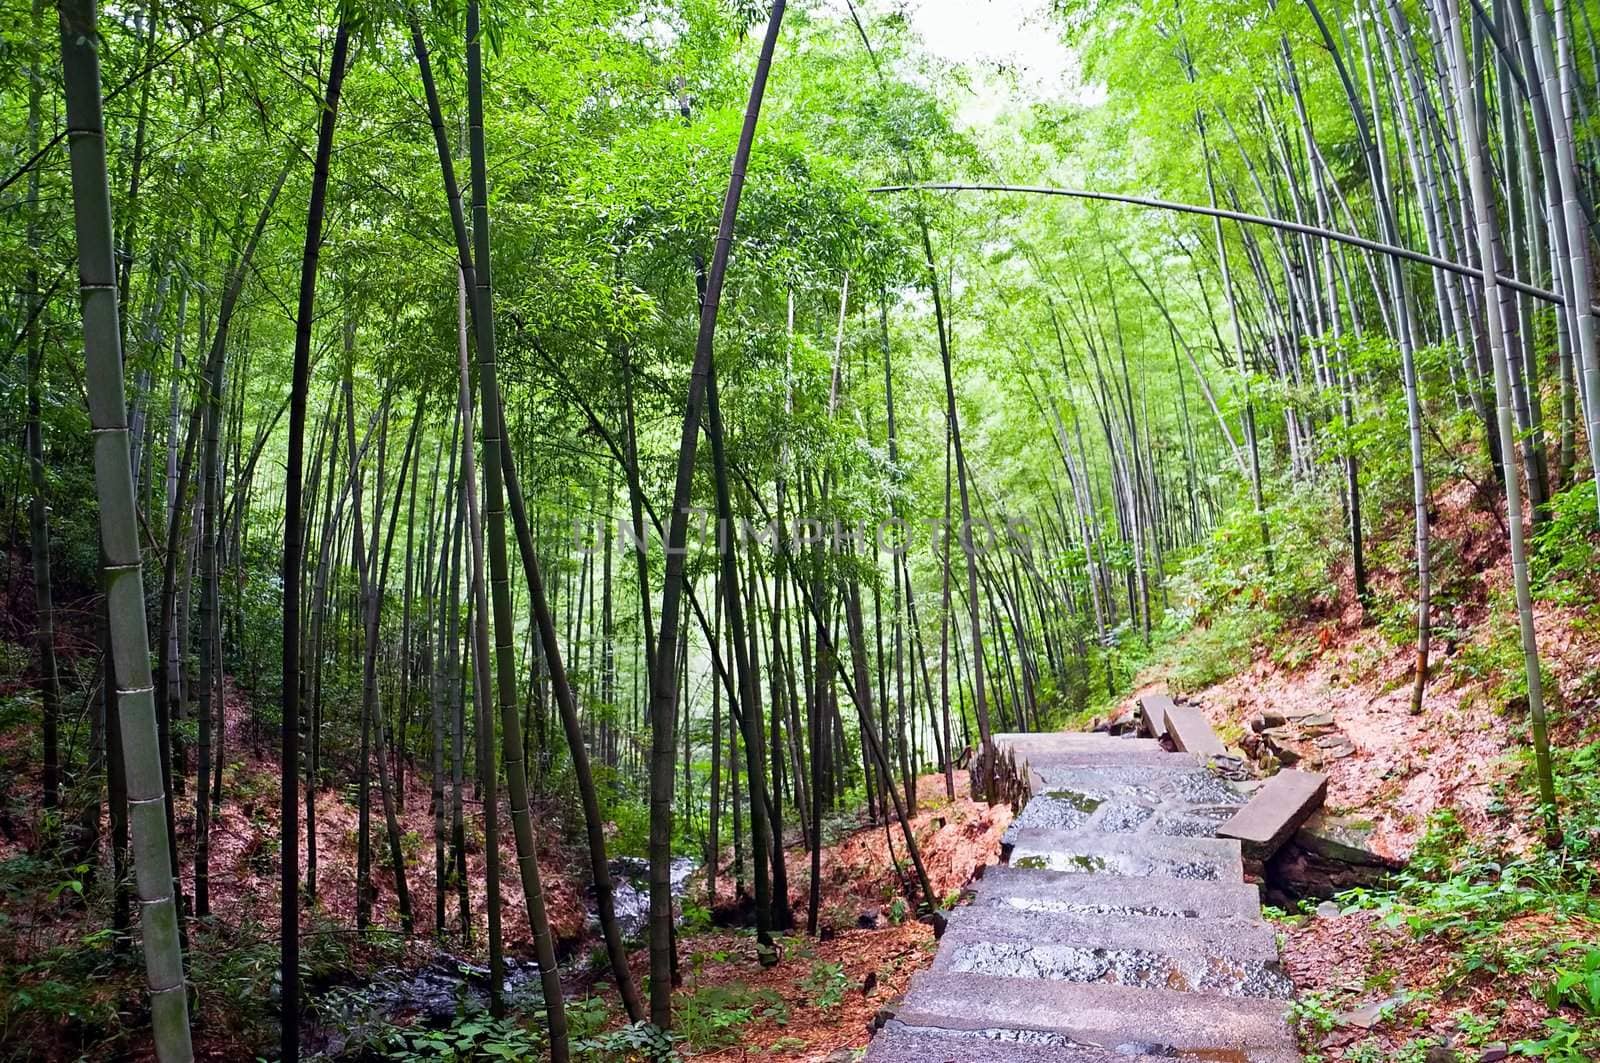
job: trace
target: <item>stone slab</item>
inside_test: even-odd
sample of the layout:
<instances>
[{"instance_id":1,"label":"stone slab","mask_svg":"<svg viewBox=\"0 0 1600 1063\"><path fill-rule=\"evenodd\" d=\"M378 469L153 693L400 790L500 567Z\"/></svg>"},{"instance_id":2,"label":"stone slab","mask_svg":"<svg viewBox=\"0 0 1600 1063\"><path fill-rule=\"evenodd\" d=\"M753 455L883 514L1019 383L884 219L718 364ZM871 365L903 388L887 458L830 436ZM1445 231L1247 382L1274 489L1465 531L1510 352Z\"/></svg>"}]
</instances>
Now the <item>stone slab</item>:
<instances>
[{"instance_id":1,"label":"stone slab","mask_svg":"<svg viewBox=\"0 0 1600 1063\"><path fill-rule=\"evenodd\" d=\"M897 1020L890 1020L875 1036L862 1063L1156 1063L1165 1057L1144 1054L1128 1055L1074 1041L1062 1035L1038 1034L1008 1030L971 1031L909 1026ZM1252 1063L1276 1063L1296 1058L1287 1056L1256 1055L1244 1057Z\"/></svg>"},{"instance_id":2,"label":"stone slab","mask_svg":"<svg viewBox=\"0 0 1600 1063\"><path fill-rule=\"evenodd\" d=\"M1239 842L1230 839L1196 838L1138 835L1086 834L1038 829L1019 832L1010 856L1010 865L1015 868L1144 876L1162 876L1195 881L1239 881L1244 872Z\"/></svg>"},{"instance_id":3,"label":"stone slab","mask_svg":"<svg viewBox=\"0 0 1600 1063\"><path fill-rule=\"evenodd\" d=\"M1226 754L1226 748L1217 737L1201 712L1193 707L1172 705L1165 709L1167 728L1174 743L1179 750L1205 757Z\"/></svg>"},{"instance_id":4,"label":"stone slab","mask_svg":"<svg viewBox=\"0 0 1600 1063\"><path fill-rule=\"evenodd\" d=\"M1128 1056L1148 1055L1253 1062L1265 1058L1294 1059L1295 1039L1288 1025L1285 1001L1221 996L1198 992L973 975L923 972L916 975L894 1018L908 1026L967 1031L1012 1030L1064 1035L1072 1041ZM1258 1056L1256 1052L1292 1054Z\"/></svg>"},{"instance_id":5,"label":"stone slab","mask_svg":"<svg viewBox=\"0 0 1600 1063\"><path fill-rule=\"evenodd\" d=\"M1071 942L991 938L983 935L959 934L953 938L946 932L931 970L937 973L955 974L968 973L1015 979L1051 980L1080 984L1112 984L1137 988L1153 988L1234 997L1288 1000L1293 994L1293 985L1275 960L1247 959L1176 948L1138 948L1079 944Z\"/></svg>"},{"instance_id":6,"label":"stone slab","mask_svg":"<svg viewBox=\"0 0 1600 1063\"><path fill-rule=\"evenodd\" d=\"M1268 780L1265 786L1252 797L1248 803L1217 829L1216 836L1240 840L1246 858L1258 861L1268 860L1325 801L1328 781L1325 775L1285 768Z\"/></svg>"},{"instance_id":7,"label":"stone slab","mask_svg":"<svg viewBox=\"0 0 1600 1063\"><path fill-rule=\"evenodd\" d=\"M1072 944L1084 947L1197 953L1265 963L1278 961L1276 930L1266 923L1245 918L1188 918L1183 916L1123 915L1114 920L1084 912L1056 912L969 905L951 910L941 943L979 938L990 940Z\"/></svg>"},{"instance_id":8,"label":"stone slab","mask_svg":"<svg viewBox=\"0 0 1600 1063\"><path fill-rule=\"evenodd\" d=\"M1153 693L1140 696L1139 701L1141 719L1139 732L1154 739L1160 739L1167 736L1168 732L1166 717L1166 710L1175 704L1167 694Z\"/></svg>"},{"instance_id":9,"label":"stone slab","mask_svg":"<svg viewBox=\"0 0 1600 1063\"><path fill-rule=\"evenodd\" d=\"M1230 920L1261 920L1258 886L1240 882L1197 882L1158 877L1134 877L1015 868L991 864L973 887L972 907L991 907L1018 912L1079 913L1098 917L1153 916L1176 916L1193 919Z\"/></svg>"},{"instance_id":10,"label":"stone slab","mask_svg":"<svg viewBox=\"0 0 1600 1063\"><path fill-rule=\"evenodd\" d=\"M1296 844L1327 859L1342 863L1393 870L1403 867L1405 862L1376 853L1369 843L1376 826L1370 821L1350 817L1330 815L1326 810L1318 810L1311 815L1295 834Z\"/></svg>"},{"instance_id":11,"label":"stone slab","mask_svg":"<svg viewBox=\"0 0 1600 1063\"><path fill-rule=\"evenodd\" d=\"M1086 748L1072 751L1031 753L1022 758L1035 770L1069 771L1078 768L1103 766L1140 767L1158 770L1193 771L1201 764L1197 757L1182 753L1173 753L1160 750L1138 749L1127 751L1098 748Z\"/></svg>"},{"instance_id":12,"label":"stone slab","mask_svg":"<svg viewBox=\"0 0 1600 1063\"><path fill-rule=\"evenodd\" d=\"M1154 766L1113 762L1088 765L1030 764L1030 770L1044 782L1043 792L1074 793L1101 800L1133 800L1157 809L1182 811L1198 807L1237 807L1246 804L1246 798L1230 781L1196 763L1192 758L1185 756L1174 760L1171 765Z\"/></svg>"},{"instance_id":13,"label":"stone slab","mask_svg":"<svg viewBox=\"0 0 1600 1063\"><path fill-rule=\"evenodd\" d=\"M1037 753L1071 752L1095 752L1122 753L1139 751L1148 752L1160 751L1160 743L1153 739L1116 737L1100 733L1078 732L1046 732L1042 733L1003 733L994 735L992 740L998 748L1015 750L1019 756L1031 756Z\"/></svg>"}]
</instances>

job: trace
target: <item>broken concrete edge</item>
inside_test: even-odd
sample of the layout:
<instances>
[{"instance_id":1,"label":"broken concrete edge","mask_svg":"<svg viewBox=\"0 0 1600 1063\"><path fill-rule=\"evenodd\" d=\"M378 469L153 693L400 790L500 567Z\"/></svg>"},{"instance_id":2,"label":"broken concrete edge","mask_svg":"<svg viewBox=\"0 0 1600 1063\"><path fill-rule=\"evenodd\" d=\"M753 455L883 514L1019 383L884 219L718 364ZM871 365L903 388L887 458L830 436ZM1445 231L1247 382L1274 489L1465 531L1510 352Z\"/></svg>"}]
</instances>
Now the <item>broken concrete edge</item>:
<instances>
[{"instance_id":1,"label":"broken concrete edge","mask_svg":"<svg viewBox=\"0 0 1600 1063\"><path fill-rule=\"evenodd\" d=\"M1285 768L1272 777L1227 821L1217 829L1217 836L1240 840L1246 861L1263 863L1271 858L1322 805L1326 797L1328 781L1325 775Z\"/></svg>"},{"instance_id":2,"label":"broken concrete edge","mask_svg":"<svg viewBox=\"0 0 1600 1063\"><path fill-rule=\"evenodd\" d=\"M1327 860L1345 864L1397 871L1406 867L1406 861L1377 853L1366 844L1377 826L1370 821L1351 816L1335 814L1323 808L1313 813L1295 832L1293 840L1296 845Z\"/></svg>"}]
</instances>

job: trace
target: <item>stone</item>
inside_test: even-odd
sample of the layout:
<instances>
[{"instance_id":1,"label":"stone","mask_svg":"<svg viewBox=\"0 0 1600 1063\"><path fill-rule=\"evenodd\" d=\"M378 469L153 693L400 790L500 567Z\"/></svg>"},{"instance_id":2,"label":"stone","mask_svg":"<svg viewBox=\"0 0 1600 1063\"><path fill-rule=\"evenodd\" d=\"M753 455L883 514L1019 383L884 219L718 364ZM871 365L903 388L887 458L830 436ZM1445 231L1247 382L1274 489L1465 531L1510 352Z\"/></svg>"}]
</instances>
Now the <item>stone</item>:
<instances>
[{"instance_id":1,"label":"stone","mask_svg":"<svg viewBox=\"0 0 1600 1063\"><path fill-rule=\"evenodd\" d=\"M1018 758L1029 759L1039 755L1091 753L1123 755L1132 751L1158 752L1158 743L1152 739L1124 739L1104 733L1088 732L1058 732L1054 733L1001 733L993 736L992 741L996 749L1004 753L1014 753Z\"/></svg>"},{"instance_id":2,"label":"stone","mask_svg":"<svg viewBox=\"0 0 1600 1063\"><path fill-rule=\"evenodd\" d=\"M1020 832L1010 856L1013 868L1136 876L1162 876L1191 881L1234 881L1243 877L1243 863L1239 844L1236 840L1148 835L1078 834L1040 829Z\"/></svg>"},{"instance_id":3,"label":"stone","mask_svg":"<svg viewBox=\"0 0 1600 1063\"><path fill-rule=\"evenodd\" d=\"M943 974L929 971L916 975L895 1020L908 1026L955 1031L1013 1031L1029 1039L1043 1035L1040 1044L1094 1046L1125 1056L1151 1055L1145 1045L1171 1046L1181 1058L1217 1058L1222 1049L1236 1054L1219 1058L1255 1061L1294 1059L1295 1038L1288 1025L1285 1000L1219 996L1166 989L965 974ZM941 1057L966 1061L977 1057L962 1054Z\"/></svg>"},{"instance_id":4,"label":"stone","mask_svg":"<svg viewBox=\"0 0 1600 1063\"><path fill-rule=\"evenodd\" d=\"M1315 813L1305 821L1295 835L1296 844L1329 860L1345 863L1396 870L1404 866L1402 862L1379 854L1372 848L1371 838L1376 828L1372 821L1349 816L1335 815L1324 810Z\"/></svg>"},{"instance_id":5,"label":"stone","mask_svg":"<svg viewBox=\"0 0 1600 1063\"><path fill-rule=\"evenodd\" d=\"M1329 734L1314 739L1313 744L1315 748L1315 758L1320 761L1326 761L1344 759L1354 755L1356 749L1352 742L1345 736L1341 734Z\"/></svg>"},{"instance_id":6,"label":"stone","mask_svg":"<svg viewBox=\"0 0 1600 1063\"><path fill-rule=\"evenodd\" d=\"M1374 1029L1399 1004L1405 999L1399 996L1392 996L1335 1016L1335 1024L1342 1026L1351 1026L1366 1030Z\"/></svg>"},{"instance_id":7,"label":"stone","mask_svg":"<svg viewBox=\"0 0 1600 1063\"><path fill-rule=\"evenodd\" d=\"M1263 721L1263 729L1284 726L1287 722L1287 717L1283 712L1272 709L1264 709L1260 715Z\"/></svg>"},{"instance_id":8,"label":"stone","mask_svg":"<svg viewBox=\"0 0 1600 1063\"><path fill-rule=\"evenodd\" d=\"M1230 754L1213 755L1209 758L1208 765L1213 772L1224 778L1236 783L1250 780L1253 776L1249 766L1244 758Z\"/></svg>"},{"instance_id":9,"label":"stone","mask_svg":"<svg viewBox=\"0 0 1600 1063\"><path fill-rule=\"evenodd\" d=\"M1246 858L1263 861L1269 859L1322 804L1327 793L1327 778L1318 774L1286 768L1267 781L1266 785L1216 831L1218 837L1239 839Z\"/></svg>"},{"instance_id":10,"label":"stone","mask_svg":"<svg viewBox=\"0 0 1600 1063\"><path fill-rule=\"evenodd\" d=\"M1178 750L1205 757L1225 755L1226 749L1200 711L1190 706L1171 706L1166 709L1166 721L1169 734Z\"/></svg>"},{"instance_id":11,"label":"stone","mask_svg":"<svg viewBox=\"0 0 1600 1063\"><path fill-rule=\"evenodd\" d=\"M1479 1063L1498 1063L1509 1058L1511 1054L1509 1046L1504 1043L1497 1043L1485 1047L1479 1055Z\"/></svg>"},{"instance_id":12,"label":"stone","mask_svg":"<svg viewBox=\"0 0 1600 1063\"><path fill-rule=\"evenodd\" d=\"M1310 736L1326 735L1338 730L1332 713L1322 713L1301 718L1298 722L1299 729L1304 734Z\"/></svg>"},{"instance_id":13,"label":"stone","mask_svg":"<svg viewBox=\"0 0 1600 1063\"><path fill-rule=\"evenodd\" d=\"M968 906L952 910L947 934L955 946L976 941L1013 942L1044 945L1067 944L1095 949L1198 954L1235 961L1274 963L1278 959L1276 933L1269 924L1253 919L1229 918L1192 918L1181 915L1119 914L1114 920L1093 913L1022 910L992 906Z\"/></svg>"},{"instance_id":14,"label":"stone","mask_svg":"<svg viewBox=\"0 0 1600 1063\"><path fill-rule=\"evenodd\" d=\"M1172 699L1164 694L1155 693L1142 696L1138 699L1141 720L1140 733L1158 740L1167 736L1168 728L1166 717L1167 710L1173 707Z\"/></svg>"},{"instance_id":15,"label":"stone","mask_svg":"<svg viewBox=\"0 0 1600 1063\"><path fill-rule=\"evenodd\" d=\"M1301 754L1292 743L1296 737L1293 732L1284 728L1268 728L1261 736L1265 747L1285 766L1291 766L1303 759Z\"/></svg>"},{"instance_id":16,"label":"stone","mask_svg":"<svg viewBox=\"0 0 1600 1063\"><path fill-rule=\"evenodd\" d=\"M1442 1044L1429 1047L1425 1055L1425 1063L1460 1063L1460 1055L1448 1045Z\"/></svg>"},{"instance_id":17,"label":"stone","mask_svg":"<svg viewBox=\"0 0 1600 1063\"><path fill-rule=\"evenodd\" d=\"M1112 735L1120 737L1134 733L1139 723L1139 714L1133 705L1125 703L1112 712L1106 722L1109 731Z\"/></svg>"},{"instance_id":18,"label":"stone","mask_svg":"<svg viewBox=\"0 0 1600 1063\"><path fill-rule=\"evenodd\" d=\"M1343 910L1336 902L1329 900L1318 904L1315 911L1318 918L1323 919L1334 919L1339 918L1343 915Z\"/></svg>"},{"instance_id":19,"label":"stone","mask_svg":"<svg viewBox=\"0 0 1600 1063\"><path fill-rule=\"evenodd\" d=\"M979 1031L933 1027L914 1027L892 1020L885 1025L869 1047L862 1063L1137 1063L1174 1058L1175 1049L1165 1043L1124 1042L1110 1048L1078 1042L1065 1035L1027 1030L989 1029ZM1299 1056L1280 1050L1228 1056L1253 1063L1298 1063ZM834 1063L836 1058L854 1059L853 1050L845 1050L845 1055L824 1056L824 1063Z\"/></svg>"},{"instance_id":20,"label":"stone","mask_svg":"<svg viewBox=\"0 0 1600 1063\"><path fill-rule=\"evenodd\" d=\"M989 866L967 886L968 903L939 914L933 968L915 975L902 999L881 1005L871 1001L890 993L869 976L857 985L874 1011L867 1063L1131 1063L1183 1059L1252 1063L1302 1063L1287 1015L1294 987L1279 965L1276 929L1261 917L1259 888L1242 880L1245 866L1240 839L1215 837L1218 828L1247 805L1246 787L1259 801L1273 784L1252 780L1247 762L1227 755L1199 711L1154 694L1142 700L1140 712L1166 728L1166 740L1113 737L1115 717L1100 721L1106 732L1051 735L996 735L983 751L1005 778L1003 797L1016 812L1002 843L1012 863ZM876 906L862 910L862 925L881 925L884 913ZM1292 785L1292 775L1275 783L1279 792ZM1161 741L1188 751L1163 753Z\"/></svg>"},{"instance_id":21,"label":"stone","mask_svg":"<svg viewBox=\"0 0 1600 1063\"><path fill-rule=\"evenodd\" d=\"M1258 733L1265 730L1268 726L1264 714L1254 714L1249 718L1248 723L1249 730Z\"/></svg>"},{"instance_id":22,"label":"stone","mask_svg":"<svg viewBox=\"0 0 1600 1063\"><path fill-rule=\"evenodd\" d=\"M1004 911L1078 914L1103 918L1123 918L1129 916L1167 916L1233 922L1260 922L1258 887L1237 882L1198 882L1156 877L1134 878L1092 873L1074 873L1022 869L1001 865L988 865L981 881L975 886L971 909L990 907Z\"/></svg>"}]
</instances>

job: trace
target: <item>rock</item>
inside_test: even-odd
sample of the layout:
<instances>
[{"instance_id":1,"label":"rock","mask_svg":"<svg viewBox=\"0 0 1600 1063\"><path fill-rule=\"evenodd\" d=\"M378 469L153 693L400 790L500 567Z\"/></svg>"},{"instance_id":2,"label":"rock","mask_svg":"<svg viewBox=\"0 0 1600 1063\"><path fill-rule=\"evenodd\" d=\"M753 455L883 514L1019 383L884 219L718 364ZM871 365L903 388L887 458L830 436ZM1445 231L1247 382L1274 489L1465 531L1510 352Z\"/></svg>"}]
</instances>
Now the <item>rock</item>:
<instances>
[{"instance_id":1,"label":"rock","mask_svg":"<svg viewBox=\"0 0 1600 1063\"><path fill-rule=\"evenodd\" d=\"M1320 758L1326 760L1334 760L1347 758L1356 752L1356 748L1350 740L1342 734L1334 733L1315 738L1313 744L1317 750Z\"/></svg>"},{"instance_id":2,"label":"rock","mask_svg":"<svg viewBox=\"0 0 1600 1063\"><path fill-rule=\"evenodd\" d=\"M1335 1016L1335 1023L1341 1026L1352 1026L1366 1030L1372 1029L1384 1019L1385 1013L1402 1002L1404 998L1399 996L1393 996Z\"/></svg>"},{"instance_id":3,"label":"rock","mask_svg":"<svg viewBox=\"0 0 1600 1063\"><path fill-rule=\"evenodd\" d=\"M1321 810L1311 816L1264 868L1265 895L1268 902L1288 907L1305 898L1329 898L1341 891L1357 887L1370 888L1378 886L1390 872L1404 867L1403 863L1380 855L1370 848L1370 838L1374 827L1372 823L1351 817L1336 816Z\"/></svg>"},{"instance_id":4,"label":"rock","mask_svg":"<svg viewBox=\"0 0 1600 1063\"><path fill-rule=\"evenodd\" d=\"M1250 730L1242 736L1239 743L1240 748L1252 759L1260 759L1263 751L1263 742L1260 734Z\"/></svg>"},{"instance_id":5,"label":"rock","mask_svg":"<svg viewBox=\"0 0 1600 1063\"><path fill-rule=\"evenodd\" d=\"M1165 694L1153 693L1139 698L1140 733L1159 739L1167 737L1169 728L1166 718L1166 711L1175 705Z\"/></svg>"},{"instance_id":6,"label":"rock","mask_svg":"<svg viewBox=\"0 0 1600 1063\"><path fill-rule=\"evenodd\" d=\"M1287 722L1287 718L1284 713L1276 710L1266 709L1260 715L1263 721L1263 729L1284 726Z\"/></svg>"},{"instance_id":7,"label":"rock","mask_svg":"<svg viewBox=\"0 0 1600 1063\"><path fill-rule=\"evenodd\" d=\"M1301 718L1297 723L1302 733L1309 736L1327 735L1336 731L1337 726L1331 713L1323 713Z\"/></svg>"},{"instance_id":8,"label":"rock","mask_svg":"<svg viewBox=\"0 0 1600 1063\"><path fill-rule=\"evenodd\" d=\"M1297 845L1328 860L1343 863L1397 870L1404 866L1403 862L1381 855L1372 848L1371 838L1376 828L1372 821L1348 816L1335 815L1325 809L1312 814L1296 833L1294 840Z\"/></svg>"},{"instance_id":9,"label":"rock","mask_svg":"<svg viewBox=\"0 0 1600 1063\"><path fill-rule=\"evenodd\" d=\"M1211 769L1223 778L1233 782L1241 782L1253 778L1253 774L1245 759L1231 754L1218 754L1210 757L1208 762Z\"/></svg>"},{"instance_id":10,"label":"rock","mask_svg":"<svg viewBox=\"0 0 1600 1063\"><path fill-rule=\"evenodd\" d=\"M1341 907L1336 903L1330 900L1322 902L1316 907L1316 914L1318 918L1325 919L1333 919L1341 917L1343 913Z\"/></svg>"},{"instance_id":11,"label":"rock","mask_svg":"<svg viewBox=\"0 0 1600 1063\"><path fill-rule=\"evenodd\" d=\"M1509 1058L1511 1054L1509 1046L1503 1043L1498 1043L1484 1047L1479 1057L1479 1063L1498 1063Z\"/></svg>"},{"instance_id":12,"label":"rock","mask_svg":"<svg viewBox=\"0 0 1600 1063\"><path fill-rule=\"evenodd\" d=\"M1258 733L1265 730L1268 725L1263 714L1255 714L1250 717L1248 721L1248 726L1251 731Z\"/></svg>"},{"instance_id":13,"label":"rock","mask_svg":"<svg viewBox=\"0 0 1600 1063\"><path fill-rule=\"evenodd\" d=\"M1133 705L1125 704L1113 711L1106 722L1109 733L1119 736L1135 733L1139 725L1139 714Z\"/></svg>"},{"instance_id":14,"label":"rock","mask_svg":"<svg viewBox=\"0 0 1600 1063\"><path fill-rule=\"evenodd\" d=\"M1451 1047L1441 1044L1429 1048L1425 1056L1425 1063L1459 1063L1460 1059L1459 1054Z\"/></svg>"},{"instance_id":15,"label":"rock","mask_svg":"<svg viewBox=\"0 0 1600 1063\"><path fill-rule=\"evenodd\" d=\"M858 915L856 927L862 929L877 929L880 919L880 911L876 906L862 910Z\"/></svg>"},{"instance_id":16,"label":"rock","mask_svg":"<svg viewBox=\"0 0 1600 1063\"><path fill-rule=\"evenodd\" d=\"M1296 736L1289 729L1281 727L1269 728L1260 734L1266 748L1285 766L1291 766L1303 759L1301 753L1291 744Z\"/></svg>"}]
</instances>

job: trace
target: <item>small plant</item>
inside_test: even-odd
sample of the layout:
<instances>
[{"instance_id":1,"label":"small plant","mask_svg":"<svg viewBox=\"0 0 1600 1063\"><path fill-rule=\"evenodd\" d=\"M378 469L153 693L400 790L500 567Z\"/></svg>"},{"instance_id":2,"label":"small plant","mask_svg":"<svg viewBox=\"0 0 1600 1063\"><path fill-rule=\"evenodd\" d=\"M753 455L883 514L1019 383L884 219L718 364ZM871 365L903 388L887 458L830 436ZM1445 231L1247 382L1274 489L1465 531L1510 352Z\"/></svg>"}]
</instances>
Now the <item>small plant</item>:
<instances>
[{"instance_id":1,"label":"small plant","mask_svg":"<svg viewBox=\"0 0 1600 1063\"><path fill-rule=\"evenodd\" d=\"M576 1039L572 1045L573 1053L580 1058L591 1057L599 1061L637 1057L647 1058L660 1063L675 1063L681 1058L676 1048L679 1038L669 1031L664 1031L647 1022L633 1023L616 1030L598 1033L590 1037Z\"/></svg>"},{"instance_id":2,"label":"small plant","mask_svg":"<svg viewBox=\"0 0 1600 1063\"><path fill-rule=\"evenodd\" d=\"M801 988L810 993L816 1005L823 1010L831 1010L841 1003L851 983L844 972L842 964L819 961L814 963L809 974L800 981Z\"/></svg>"},{"instance_id":3,"label":"small plant","mask_svg":"<svg viewBox=\"0 0 1600 1063\"><path fill-rule=\"evenodd\" d=\"M1336 1015L1329 1002L1327 995L1316 990L1302 995L1292 1003L1290 1011L1292 1019L1303 1035L1316 1034L1326 1034L1334 1028L1336 1021Z\"/></svg>"},{"instance_id":4,"label":"small plant","mask_svg":"<svg viewBox=\"0 0 1600 1063\"><path fill-rule=\"evenodd\" d=\"M1600 1055L1600 1032L1594 1029L1593 1024L1575 1025L1563 1017L1547 1018L1544 1024L1544 1037L1519 1041L1512 1047L1518 1054L1553 1063L1590 1063Z\"/></svg>"},{"instance_id":5,"label":"small plant","mask_svg":"<svg viewBox=\"0 0 1600 1063\"><path fill-rule=\"evenodd\" d=\"M545 1048L542 1037L508 1019L496 1019L480 1012L465 1012L444 1029L388 1028L377 1048L384 1058L403 1061L512 1060L543 1058Z\"/></svg>"},{"instance_id":6,"label":"small plant","mask_svg":"<svg viewBox=\"0 0 1600 1063\"><path fill-rule=\"evenodd\" d=\"M1600 947L1587 947L1572 942L1562 947L1563 951L1574 952L1581 949L1583 953L1578 963L1572 966L1560 965L1554 968L1553 977L1545 987L1544 996L1545 1002L1553 1011L1565 1006L1575 1007L1588 1017L1600 1017Z\"/></svg>"},{"instance_id":7,"label":"small plant","mask_svg":"<svg viewBox=\"0 0 1600 1063\"><path fill-rule=\"evenodd\" d=\"M738 1042L740 1029L760 1018L771 1019L781 1025L788 1021L787 1007L779 996L771 990L754 991L740 984L725 986L708 986L680 999L675 1018L684 1041L693 1049L701 1051L727 1046Z\"/></svg>"}]
</instances>

